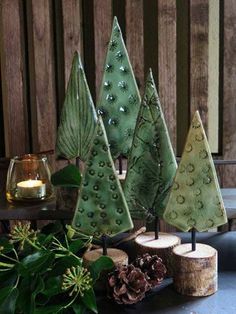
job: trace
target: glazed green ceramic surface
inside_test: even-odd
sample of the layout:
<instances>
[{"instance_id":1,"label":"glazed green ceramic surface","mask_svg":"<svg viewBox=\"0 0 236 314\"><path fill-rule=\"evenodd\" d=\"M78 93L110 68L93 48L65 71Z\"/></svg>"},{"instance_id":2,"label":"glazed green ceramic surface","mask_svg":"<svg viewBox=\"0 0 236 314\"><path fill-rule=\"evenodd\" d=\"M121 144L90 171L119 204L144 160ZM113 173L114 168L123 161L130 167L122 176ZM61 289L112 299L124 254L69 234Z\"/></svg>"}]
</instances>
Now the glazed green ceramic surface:
<instances>
[{"instance_id":1,"label":"glazed green ceramic surface","mask_svg":"<svg viewBox=\"0 0 236 314\"><path fill-rule=\"evenodd\" d=\"M187 231L193 228L199 231L204 231L224 224L227 222L227 218L221 194L215 169L210 150L198 110L195 114L191 124L181 161L176 174L165 213L164 214L164 219L170 224L184 231Z\"/></svg>"},{"instance_id":2,"label":"glazed green ceramic surface","mask_svg":"<svg viewBox=\"0 0 236 314\"><path fill-rule=\"evenodd\" d=\"M87 162L86 168L83 176L82 185L72 225L85 234L92 235L98 238L105 234L109 236L113 236L120 233L131 229L133 226L126 201L120 184L110 152L104 126L100 116L96 130L96 134L91 149L91 153Z\"/></svg>"},{"instance_id":3,"label":"glazed green ceramic surface","mask_svg":"<svg viewBox=\"0 0 236 314\"><path fill-rule=\"evenodd\" d=\"M129 207L132 218L151 220L155 216L162 216L163 212L165 208L168 194L176 172L177 165L164 118L156 88L153 78L151 69L146 82L145 91L137 121L131 152L128 161L128 170L125 182L124 189L125 196Z\"/></svg>"},{"instance_id":4,"label":"glazed green ceramic surface","mask_svg":"<svg viewBox=\"0 0 236 314\"><path fill-rule=\"evenodd\" d=\"M56 150L57 154L68 159L72 159L78 157L82 160L85 161L88 157L91 142L94 135L96 125L97 117L93 102L87 83L82 64L78 52L76 52L73 59L70 77L66 92L65 101L62 109L60 123L58 130L56 145Z\"/></svg>"},{"instance_id":5,"label":"glazed green ceramic surface","mask_svg":"<svg viewBox=\"0 0 236 314\"><path fill-rule=\"evenodd\" d=\"M121 154L127 156L130 149L137 117L140 106L140 96L132 69L119 25L116 18L114 18L113 27L110 41L108 45L108 50L106 58L104 72L98 105L98 113L102 116L110 145L112 155L113 159L117 157Z\"/></svg>"}]
</instances>

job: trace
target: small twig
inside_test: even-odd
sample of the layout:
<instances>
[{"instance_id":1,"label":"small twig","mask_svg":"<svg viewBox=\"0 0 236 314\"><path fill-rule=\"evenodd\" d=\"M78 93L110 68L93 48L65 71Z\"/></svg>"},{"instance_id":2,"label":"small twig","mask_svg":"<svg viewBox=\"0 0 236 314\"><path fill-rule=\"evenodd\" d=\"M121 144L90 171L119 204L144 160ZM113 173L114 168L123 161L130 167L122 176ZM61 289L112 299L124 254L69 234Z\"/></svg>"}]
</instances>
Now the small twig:
<instances>
[{"instance_id":1,"label":"small twig","mask_svg":"<svg viewBox=\"0 0 236 314\"><path fill-rule=\"evenodd\" d=\"M145 232L146 232L146 227L144 227L146 226L142 227L135 232L128 236L129 237L124 238L119 241L115 243L115 246L117 246L121 244L122 243L130 241L134 239L139 235Z\"/></svg>"}]
</instances>

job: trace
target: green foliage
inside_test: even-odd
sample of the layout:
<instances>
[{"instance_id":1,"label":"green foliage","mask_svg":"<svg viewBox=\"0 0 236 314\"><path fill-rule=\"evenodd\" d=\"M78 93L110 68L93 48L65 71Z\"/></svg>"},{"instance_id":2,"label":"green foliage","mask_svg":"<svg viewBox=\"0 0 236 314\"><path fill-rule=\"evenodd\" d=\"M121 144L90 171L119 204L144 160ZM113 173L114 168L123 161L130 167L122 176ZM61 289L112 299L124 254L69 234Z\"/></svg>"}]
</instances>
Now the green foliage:
<instances>
[{"instance_id":1,"label":"green foliage","mask_svg":"<svg viewBox=\"0 0 236 314\"><path fill-rule=\"evenodd\" d=\"M219 226L227 222L227 218L221 194L216 172L211 153L199 113L197 111L194 116L191 124L182 157L174 181L164 215L164 219L170 224L175 226L183 231L187 231L193 228L199 231L205 231L211 228Z\"/></svg>"},{"instance_id":2,"label":"green foliage","mask_svg":"<svg viewBox=\"0 0 236 314\"><path fill-rule=\"evenodd\" d=\"M150 70L145 87L145 91L137 121L131 151L128 160L128 169L124 187L124 192L130 211L132 218L151 220L156 216L161 217L165 208L170 189L176 172L177 165L165 121L164 117L151 70Z\"/></svg>"},{"instance_id":3,"label":"green foliage","mask_svg":"<svg viewBox=\"0 0 236 314\"><path fill-rule=\"evenodd\" d=\"M80 256L85 248L91 244L92 238L78 234L74 229L73 236L68 237L66 232L62 231L63 229L58 223L48 225L40 232L31 230L29 223L23 224L19 222L14 228L7 238L0 239L0 314L12 314L16 313L33 314L78 313L84 313L88 309L93 312L97 313L96 301L93 286L96 280L95 271L99 274L102 270L113 266L112 261L108 257L100 259L91 266L91 272L82 266L82 259ZM68 230L72 230L72 226L68 226Z\"/></svg>"},{"instance_id":4,"label":"green foliage","mask_svg":"<svg viewBox=\"0 0 236 314\"><path fill-rule=\"evenodd\" d=\"M96 135L94 138L91 148L91 152L87 162L85 171L83 177L82 184L72 225L77 229L86 234L94 236L98 238L104 234L112 236L131 229L133 226L126 201L122 190L110 152L105 130L101 117L99 117L99 122L96 129Z\"/></svg>"},{"instance_id":5,"label":"green foliage","mask_svg":"<svg viewBox=\"0 0 236 314\"><path fill-rule=\"evenodd\" d=\"M73 59L70 77L66 92L65 99L61 114L60 124L58 130L56 145L56 149L57 155L62 156L68 159L72 159L78 157L85 162L89 153L90 145L92 138L93 138L97 117L93 102L86 79L82 64L78 52L76 52Z\"/></svg>"},{"instance_id":6,"label":"green foliage","mask_svg":"<svg viewBox=\"0 0 236 314\"><path fill-rule=\"evenodd\" d=\"M89 269L91 276L95 282L99 277L101 272L105 269L109 269L113 268L114 265L112 261L109 257L105 256L101 256L98 260L94 261L90 266Z\"/></svg>"},{"instance_id":7,"label":"green foliage","mask_svg":"<svg viewBox=\"0 0 236 314\"><path fill-rule=\"evenodd\" d=\"M136 82L123 39L120 27L115 16L113 24L111 37L108 46L107 54L105 63L104 72L98 103L98 113L102 115L107 134L108 139L111 149L112 158L117 158L120 154L127 156L131 147L133 134L140 105L140 97Z\"/></svg>"},{"instance_id":8,"label":"green foliage","mask_svg":"<svg viewBox=\"0 0 236 314\"><path fill-rule=\"evenodd\" d=\"M81 179L81 175L78 167L72 164L70 164L68 165L62 169L54 173L51 177L51 181L54 186L58 186L65 187L74 188L72 187L78 188L80 187Z\"/></svg>"}]
</instances>

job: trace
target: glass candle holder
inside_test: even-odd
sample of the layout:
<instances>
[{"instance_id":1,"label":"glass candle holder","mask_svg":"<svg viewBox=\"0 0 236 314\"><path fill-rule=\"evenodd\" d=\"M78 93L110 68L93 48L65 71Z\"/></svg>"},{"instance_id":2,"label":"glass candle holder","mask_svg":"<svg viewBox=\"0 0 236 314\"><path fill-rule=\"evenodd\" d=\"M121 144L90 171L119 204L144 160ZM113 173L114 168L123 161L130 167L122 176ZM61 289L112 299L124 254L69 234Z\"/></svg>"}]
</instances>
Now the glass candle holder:
<instances>
[{"instance_id":1,"label":"glass candle holder","mask_svg":"<svg viewBox=\"0 0 236 314\"><path fill-rule=\"evenodd\" d=\"M17 156L11 159L9 167L7 176L6 191L6 197L9 202L16 201L32 202L36 202L51 199L54 195L53 187L50 181L51 175L47 157L43 155L28 154L20 157Z\"/></svg>"}]
</instances>

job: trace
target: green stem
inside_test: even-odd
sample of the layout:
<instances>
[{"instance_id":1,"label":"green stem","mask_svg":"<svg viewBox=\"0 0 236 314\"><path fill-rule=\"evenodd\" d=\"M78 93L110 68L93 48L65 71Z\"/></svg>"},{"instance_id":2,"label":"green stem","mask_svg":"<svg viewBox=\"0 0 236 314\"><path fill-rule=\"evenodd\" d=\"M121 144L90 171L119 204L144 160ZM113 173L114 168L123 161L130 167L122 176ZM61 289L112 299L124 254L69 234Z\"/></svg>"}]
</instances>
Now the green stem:
<instances>
[{"instance_id":1,"label":"green stem","mask_svg":"<svg viewBox=\"0 0 236 314\"><path fill-rule=\"evenodd\" d=\"M65 310L67 308L74 303L79 294L79 292L77 292L75 296L68 304L63 307Z\"/></svg>"},{"instance_id":2,"label":"green stem","mask_svg":"<svg viewBox=\"0 0 236 314\"><path fill-rule=\"evenodd\" d=\"M81 260L81 258L80 258L73 253L68 249L61 244L61 243L57 238L53 237L53 238L57 243L59 251L60 249L65 252L67 252L67 254L74 257L79 260ZM54 244L56 244L55 242Z\"/></svg>"},{"instance_id":3,"label":"green stem","mask_svg":"<svg viewBox=\"0 0 236 314\"><path fill-rule=\"evenodd\" d=\"M0 262L0 267L6 267L11 268L15 266L14 264L4 263L5 262Z\"/></svg>"},{"instance_id":4,"label":"green stem","mask_svg":"<svg viewBox=\"0 0 236 314\"><path fill-rule=\"evenodd\" d=\"M18 260L15 259L10 257L11 256L8 256L2 253L0 253L0 257L1 256L12 261L16 263L18 263Z\"/></svg>"},{"instance_id":5,"label":"green stem","mask_svg":"<svg viewBox=\"0 0 236 314\"><path fill-rule=\"evenodd\" d=\"M42 247L41 247L37 245L29 239L28 238L24 239L33 247L37 250L40 250L38 251L42 250Z\"/></svg>"},{"instance_id":6,"label":"green stem","mask_svg":"<svg viewBox=\"0 0 236 314\"><path fill-rule=\"evenodd\" d=\"M69 245L68 240L66 234L64 236L67 248L68 249L69 249Z\"/></svg>"},{"instance_id":7,"label":"green stem","mask_svg":"<svg viewBox=\"0 0 236 314\"><path fill-rule=\"evenodd\" d=\"M15 284L13 288L17 288L17 286L19 282L20 276L18 276Z\"/></svg>"},{"instance_id":8,"label":"green stem","mask_svg":"<svg viewBox=\"0 0 236 314\"><path fill-rule=\"evenodd\" d=\"M18 255L14 247L13 250L13 251L17 260L18 262L19 260Z\"/></svg>"}]
</instances>

